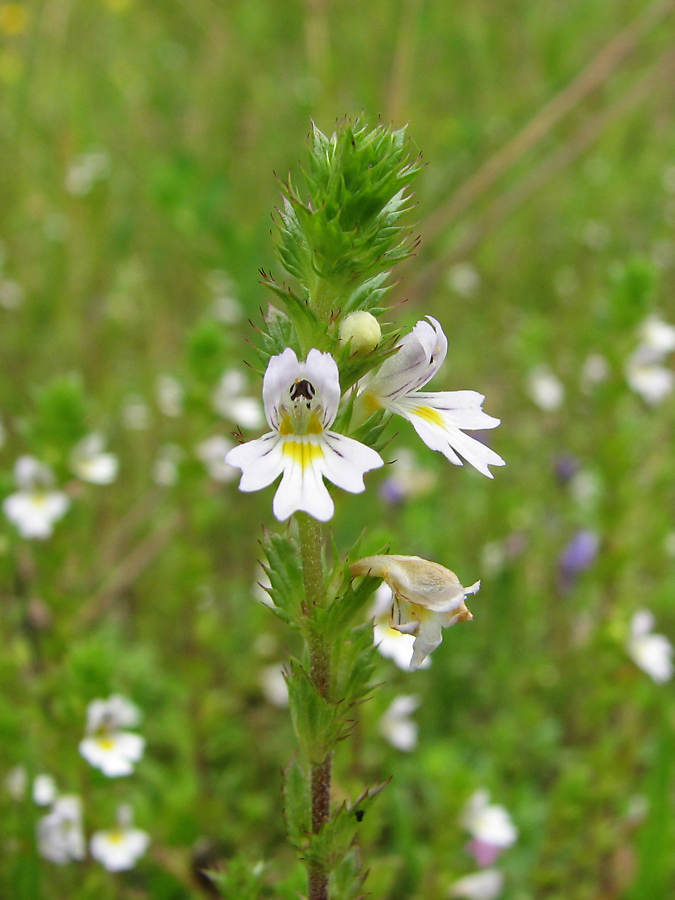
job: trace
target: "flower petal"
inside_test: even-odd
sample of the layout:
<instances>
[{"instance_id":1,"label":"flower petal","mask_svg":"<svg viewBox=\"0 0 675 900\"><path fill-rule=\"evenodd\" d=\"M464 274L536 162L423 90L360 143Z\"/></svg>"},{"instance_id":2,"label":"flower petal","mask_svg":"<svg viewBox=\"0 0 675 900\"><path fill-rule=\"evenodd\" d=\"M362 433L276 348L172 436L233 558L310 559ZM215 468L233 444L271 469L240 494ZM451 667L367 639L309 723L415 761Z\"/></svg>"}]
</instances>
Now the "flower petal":
<instances>
[{"instance_id":1,"label":"flower petal","mask_svg":"<svg viewBox=\"0 0 675 900\"><path fill-rule=\"evenodd\" d=\"M295 353L291 348L286 348L283 353L270 358L264 377L262 394L266 418L271 427L278 431L279 425L278 404L283 393L291 386L302 370L303 364L299 362Z\"/></svg>"},{"instance_id":2,"label":"flower petal","mask_svg":"<svg viewBox=\"0 0 675 900\"><path fill-rule=\"evenodd\" d=\"M323 403L323 428L329 428L336 416L340 398L339 374L337 365L333 357L328 353L323 353L313 348L309 353L303 367L302 375L312 384Z\"/></svg>"},{"instance_id":3,"label":"flower petal","mask_svg":"<svg viewBox=\"0 0 675 900\"><path fill-rule=\"evenodd\" d=\"M421 387L429 381L438 370L445 359L447 351L447 340L439 323L433 317L428 317L429 321L420 320L414 327L411 333L403 338L396 354L385 361L366 390L367 395L379 398L382 406L387 407L392 401Z\"/></svg>"},{"instance_id":4,"label":"flower petal","mask_svg":"<svg viewBox=\"0 0 675 900\"><path fill-rule=\"evenodd\" d=\"M323 447L315 436L292 436L283 441L282 446L284 475L273 500L273 512L281 522L297 511L304 511L320 521L327 521L333 516L334 504L322 479Z\"/></svg>"},{"instance_id":5,"label":"flower petal","mask_svg":"<svg viewBox=\"0 0 675 900\"><path fill-rule=\"evenodd\" d=\"M322 442L324 449L323 473L332 483L341 488L352 493L362 492L365 488L363 473L385 465L382 459L376 451L355 440L333 432L327 432L322 435Z\"/></svg>"},{"instance_id":6,"label":"flower petal","mask_svg":"<svg viewBox=\"0 0 675 900\"><path fill-rule=\"evenodd\" d=\"M422 440L431 449L441 451L453 464L461 464L457 454L461 456L483 474L492 478L488 465L505 465L504 461L497 453L477 440L463 433L455 420L456 412L451 409L438 409L428 403L420 405L417 401L417 395L398 399L391 409L409 420ZM473 415L485 416L488 423L481 427L496 427L489 422L495 420L478 410L473 410ZM459 420L467 412L462 410L458 416Z\"/></svg>"},{"instance_id":7,"label":"flower petal","mask_svg":"<svg viewBox=\"0 0 675 900\"><path fill-rule=\"evenodd\" d=\"M282 440L276 432L271 432L258 439L239 445L228 452L225 457L225 462L242 470L242 477L239 485L239 489L246 492L262 489L272 483L284 469L284 463L282 457Z\"/></svg>"}]
</instances>

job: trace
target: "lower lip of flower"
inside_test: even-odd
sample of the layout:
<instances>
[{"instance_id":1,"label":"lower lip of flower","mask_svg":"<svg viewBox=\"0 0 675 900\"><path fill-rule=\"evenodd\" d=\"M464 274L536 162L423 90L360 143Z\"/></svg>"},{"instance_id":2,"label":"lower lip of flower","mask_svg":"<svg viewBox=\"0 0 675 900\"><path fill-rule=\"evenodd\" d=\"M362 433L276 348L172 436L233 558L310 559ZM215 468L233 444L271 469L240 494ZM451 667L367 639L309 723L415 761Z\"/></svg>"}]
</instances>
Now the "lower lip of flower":
<instances>
[{"instance_id":1,"label":"lower lip of flower","mask_svg":"<svg viewBox=\"0 0 675 900\"><path fill-rule=\"evenodd\" d=\"M443 426L443 418L437 410L431 407L419 406L412 410L412 414L413 414L437 426Z\"/></svg>"},{"instance_id":2,"label":"lower lip of flower","mask_svg":"<svg viewBox=\"0 0 675 900\"><path fill-rule=\"evenodd\" d=\"M295 462L300 465L303 471L307 468L312 466L315 461L323 457L323 450L319 445L309 442L299 441L292 439L287 439L284 443L282 449L283 455L289 457Z\"/></svg>"}]
</instances>

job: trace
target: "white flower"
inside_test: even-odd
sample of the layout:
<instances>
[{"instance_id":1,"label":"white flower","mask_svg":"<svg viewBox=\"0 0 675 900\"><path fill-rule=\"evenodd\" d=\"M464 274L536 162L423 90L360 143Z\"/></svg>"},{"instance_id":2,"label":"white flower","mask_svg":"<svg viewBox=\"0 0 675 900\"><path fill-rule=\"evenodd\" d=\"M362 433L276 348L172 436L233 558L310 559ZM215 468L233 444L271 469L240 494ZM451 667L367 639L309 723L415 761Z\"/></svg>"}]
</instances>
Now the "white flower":
<instances>
[{"instance_id":1,"label":"white flower","mask_svg":"<svg viewBox=\"0 0 675 900\"><path fill-rule=\"evenodd\" d=\"M96 484L103 485L113 483L117 476L119 464L118 457L111 453L104 452L105 441L102 435L98 433L92 433L84 438L77 444L72 453L70 462L71 468L75 475L82 480Z\"/></svg>"},{"instance_id":2,"label":"white flower","mask_svg":"<svg viewBox=\"0 0 675 900\"><path fill-rule=\"evenodd\" d=\"M425 659L442 641L442 628L450 627L460 621L470 621L472 617L464 602L466 596L477 592L480 587L480 581L466 588L461 585L455 573L438 564L414 556L378 555L361 559L350 566L351 577L366 576L383 578L393 591L393 601L390 617L391 628L406 634L415 635L410 671L415 671Z\"/></svg>"},{"instance_id":3,"label":"white flower","mask_svg":"<svg viewBox=\"0 0 675 900\"><path fill-rule=\"evenodd\" d=\"M5 515L17 528L22 537L44 539L49 538L53 531L54 523L64 516L71 502L63 491L49 489L54 480L51 469L29 456L23 456L15 463L15 478L19 490L5 498L2 505Z\"/></svg>"},{"instance_id":4,"label":"white flower","mask_svg":"<svg viewBox=\"0 0 675 900\"><path fill-rule=\"evenodd\" d=\"M297 511L305 511L320 521L328 521L334 513L334 503L323 481L324 477L346 491L358 493L365 489L363 478L365 472L383 465L381 457L372 449L352 439L328 430L336 417L340 396L337 364L332 357L315 349L309 351L306 362L299 362L293 350L288 347L283 353L270 359L263 382L263 398L266 418L272 430L260 438L236 447L227 454L226 462L243 470L239 490L254 491L266 487L283 474L273 502L274 515L282 521Z\"/></svg>"},{"instance_id":5,"label":"white flower","mask_svg":"<svg viewBox=\"0 0 675 900\"><path fill-rule=\"evenodd\" d=\"M6 775L4 781L4 787L13 799L17 800L23 800L28 783L28 774L25 766L20 764L13 767Z\"/></svg>"},{"instance_id":6,"label":"white flower","mask_svg":"<svg viewBox=\"0 0 675 900\"><path fill-rule=\"evenodd\" d=\"M662 403L672 392L675 385L675 377L672 371L654 359L653 352L645 346L640 345L628 360L625 370L626 379L631 389L642 397L645 402L652 406Z\"/></svg>"},{"instance_id":7,"label":"white flower","mask_svg":"<svg viewBox=\"0 0 675 900\"><path fill-rule=\"evenodd\" d=\"M484 475L493 477L488 465L504 465L504 461L499 455L479 441L464 434L464 430L491 429L499 425L499 420L482 412L483 395L473 391L438 392L428 393L420 390L433 376L444 361L447 351L447 339L437 321L431 317L427 317L429 321L419 321L410 333L403 338L396 353L384 362L371 382L361 390L358 400L361 409L367 415L381 408L400 415L410 421L421 439L430 449L441 451L453 464L462 465L462 457Z\"/></svg>"},{"instance_id":8,"label":"white flower","mask_svg":"<svg viewBox=\"0 0 675 900\"><path fill-rule=\"evenodd\" d=\"M65 181L66 190L74 196L81 197L86 196L92 189L95 183L104 179L108 176L110 168L110 158L105 150L85 152L75 157L68 168Z\"/></svg>"},{"instance_id":9,"label":"white flower","mask_svg":"<svg viewBox=\"0 0 675 900\"><path fill-rule=\"evenodd\" d=\"M53 803L57 796L56 784L54 778L47 774L40 774L35 777L33 784L32 793L33 801L38 805L43 806L47 806Z\"/></svg>"},{"instance_id":10,"label":"white flower","mask_svg":"<svg viewBox=\"0 0 675 900\"><path fill-rule=\"evenodd\" d=\"M170 375L162 375L157 379L156 388L157 403L160 410L165 416L175 418L180 416L183 412L184 390L180 382L174 377Z\"/></svg>"},{"instance_id":11,"label":"white flower","mask_svg":"<svg viewBox=\"0 0 675 900\"><path fill-rule=\"evenodd\" d=\"M405 634L392 628L389 622L393 597L391 588L383 581L376 591L374 608L371 614L375 619L374 624L373 637L374 643L382 656L393 660L397 667L405 671L410 671L411 663L414 652L415 635ZM421 668L428 668L431 664L431 658L427 657L421 664Z\"/></svg>"},{"instance_id":12,"label":"white flower","mask_svg":"<svg viewBox=\"0 0 675 900\"><path fill-rule=\"evenodd\" d=\"M503 890L504 880L503 874L498 869L487 869L461 878L452 885L450 892L450 898L461 898L461 900L496 900Z\"/></svg>"},{"instance_id":13,"label":"white flower","mask_svg":"<svg viewBox=\"0 0 675 900\"><path fill-rule=\"evenodd\" d=\"M656 356L661 358L674 350L675 350L675 327L664 321L656 316L652 315L647 318L640 326L639 333L641 344L652 351Z\"/></svg>"},{"instance_id":14,"label":"white flower","mask_svg":"<svg viewBox=\"0 0 675 900\"><path fill-rule=\"evenodd\" d=\"M263 423L263 414L258 400L244 395L246 387L246 379L243 373L238 370L232 369L224 372L217 387L213 393L212 400L214 408L220 415L244 428L251 429L258 429Z\"/></svg>"},{"instance_id":15,"label":"white flower","mask_svg":"<svg viewBox=\"0 0 675 900\"><path fill-rule=\"evenodd\" d=\"M146 430L150 425L150 410L143 398L137 395L130 395L124 401L121 412L124 425L130 430Z\"/></svg>"},{"instance_id":16,"label":"white flower","mask_svg":"<svg viewBox=\"0 0 675 900\"><path fill-rule=\"evenodd\" d=\"M414 695L399 695L391 704L379 722L379 732L397 749L407 752L411 751L417 746L418 726L410 717L420 704L420 698Z\"/></svg>"},{"instance_id":17,"label":"white flower","mask_svg":"<svg viewBox=\"0 0 675 900\"><path fill-rule=\"evenodd\" d=\"M663 635L651 633L654 626L654 618L650 611L640 609L633 617L630 626L630 633L627 644L627 651L635 663L657 683L665 683L673 676L673 647L670 641Z\"/></svg>"},{"instance_id":18,"label":"white flower","mask_svg":"<svg viewBox=\"0 0 675 900\"><path fill-rule=\"evenodd\" d=\"M148 833L139 829L131 827L131 809L125 806L120 808L118 812L118 825L113 829L95 832L92 836L90 843L90 851L93 858L99 862L109 871L113 872L130 870L135 866L136 862L146 851L150 842L150 837Z\"/></svg>"},{"instance_id":19,"label":"white flower","mask_svg":"<svg viewBox=\"0 0 675 900\"><path fill-rule=\"evenodd\" d=\"M264 696L267 701L273 705L282 708L289 706L289 695L287 682L284 673L284 668L283 664L274 664L262 668L259 674L259 682Z\"/></svg>"},{"instance_id":20,"label":"white flower","mask_svg":"<svg viewBox=\"0 0 675 900\"><path fill-rule=\"evenodd\" d=\"M184 457L184 453L181 447L175 444L166 444L160 448L158 454L151 467L151 475L156 484L161 486L168 487L175 485L178 481L179 473L178 465Z\"/></svg>"},{"instance_id":21,"label":"white flower","mask_svg":"<svg viewBox=\"0 0 675 900\"><path fill-rule=\"evenodd\" d=\"M122 729L137 726L140 720L140 712L134 704L120 695L113 695L106 700L96 699L87 706L87 736L79 743L79 752L93 766L100 769L106 777L118 777L131 774L135 763L141 759L145 746L145 740L138 735Z\"/></svg>"},{"instance_id":22,"label":"white flower","mask_svg":"<svg viewBox=\"0 0 675 900\"><path fill-rule=\"evenodd\" d=\"M378 321L372 314L366 311L361 310L350 313L341 323L339 330L339 340L341 344L348 344L352 354L365 355L376 348L381 338L381 329Z\"/></svg>"},{"instance_id":23,"label":"white flower","mask_svg":"<svg viewBox=\"0 0 675 900\"><path fill-rule=\"evenodd\" d=\"M490 803L490 793L483 788L474 793L467 803L462 814L462 824L475 840L494 848L505 849L513 845L517 839L518 833L505 807Z\"/></svg>"},{"instance_id":24,"label":"white flower","mask_svg":"<svg viewBox=\"0 0 675 900\"><path fill-rule=\"evenodd\" d=\"M37 821L37 837L38 851L42 857L56 864L63 865L72 860L81 860L85 858L86 852L81 817L81 801L79 797L73 795L59 797L54 803L51 812Z\"/></svg>"},{"instance_id":25,"label":"white flower","mask_svg":"<svg viewBox=\"0 0 675 900\"><path fill-rule=\"evenodd\" d=\"M458 262L449 269L447 277L447 282L450 288L456 293L463 297L468 297L476 293L480 285L480 276L472 264L465 262Z\"/></svg>"},{"instance_id":26,"label":"white flower","mask_svg":"<svg viewBox=\"0 0 675 900\"><path fill-rule=\"evenodd\" d=\"M219 482L229 482L237 476L237 469L225 462L226 454L233 448L234 444L222 435L215 435L199 443L195 449L195 454L205 466L210 477Z\"/></svg>"},{"instance_id":27,"label":"white flower","mask_svg":"<svg viewBox=\"0 0 675 900\"><path fill-rule=\"evenodd\" d=\"M546 366L541 365L531 371L528 378L528 393L533 402L543 410L547 412L553 412L561 407L565 396L564 386L553 372Z\"/></svg>"}]
</instances>

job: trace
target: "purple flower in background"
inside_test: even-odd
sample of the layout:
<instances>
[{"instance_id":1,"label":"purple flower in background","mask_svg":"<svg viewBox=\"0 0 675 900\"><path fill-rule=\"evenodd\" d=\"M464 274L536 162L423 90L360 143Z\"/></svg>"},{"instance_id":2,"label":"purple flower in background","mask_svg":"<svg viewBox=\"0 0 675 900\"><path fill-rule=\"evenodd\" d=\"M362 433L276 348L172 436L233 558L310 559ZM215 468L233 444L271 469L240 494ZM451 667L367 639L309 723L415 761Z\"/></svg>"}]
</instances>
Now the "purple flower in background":
<instances>
[{"instance_id":1,"label":"purple flower in background","mask_svg":"<svg viewBox=\"0 0 675 900\"><path fill-rule=\"evenodd\" d=\"M558 480L562 485L566 484L576 475L580 468L580 462L573 454L563 453L555 461L555 473Z\"/></svg>"},{"instance_id":2,"label":"purple flower in background","mask_svg":"<svg viewBox=\"0 0 675 900\"><path fill-rule=\"evenodd\" d=\"M580 529L574 535L564 549L559 560L559 587L562 593L567 593L572 589L579 574L588 569L596 559L600 543L599 535L594 531L589 529Z\"/></svg>"}]
</instances>

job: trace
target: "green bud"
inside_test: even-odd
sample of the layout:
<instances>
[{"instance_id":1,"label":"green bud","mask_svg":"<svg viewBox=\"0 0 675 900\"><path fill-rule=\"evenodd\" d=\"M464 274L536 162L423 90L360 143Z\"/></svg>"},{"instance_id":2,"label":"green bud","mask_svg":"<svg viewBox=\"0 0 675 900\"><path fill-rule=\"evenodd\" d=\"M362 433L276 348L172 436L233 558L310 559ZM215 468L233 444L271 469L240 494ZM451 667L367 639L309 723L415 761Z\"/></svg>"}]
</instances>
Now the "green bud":
<instances>
[{"instance_id":1,"label":"green bud","mask_svg":"<svg viewBox=\"0 0 675 900\"><path fill-rule=\"evenodd\" d=\"M379 343L381 336L381 330L378 320L370 313L362 310L351 313L342 321L339 331L339 337L340 343L345 344L349 343L351 352L358 355L365 355L375 349Z\"/></svg>"}]
</instances>

